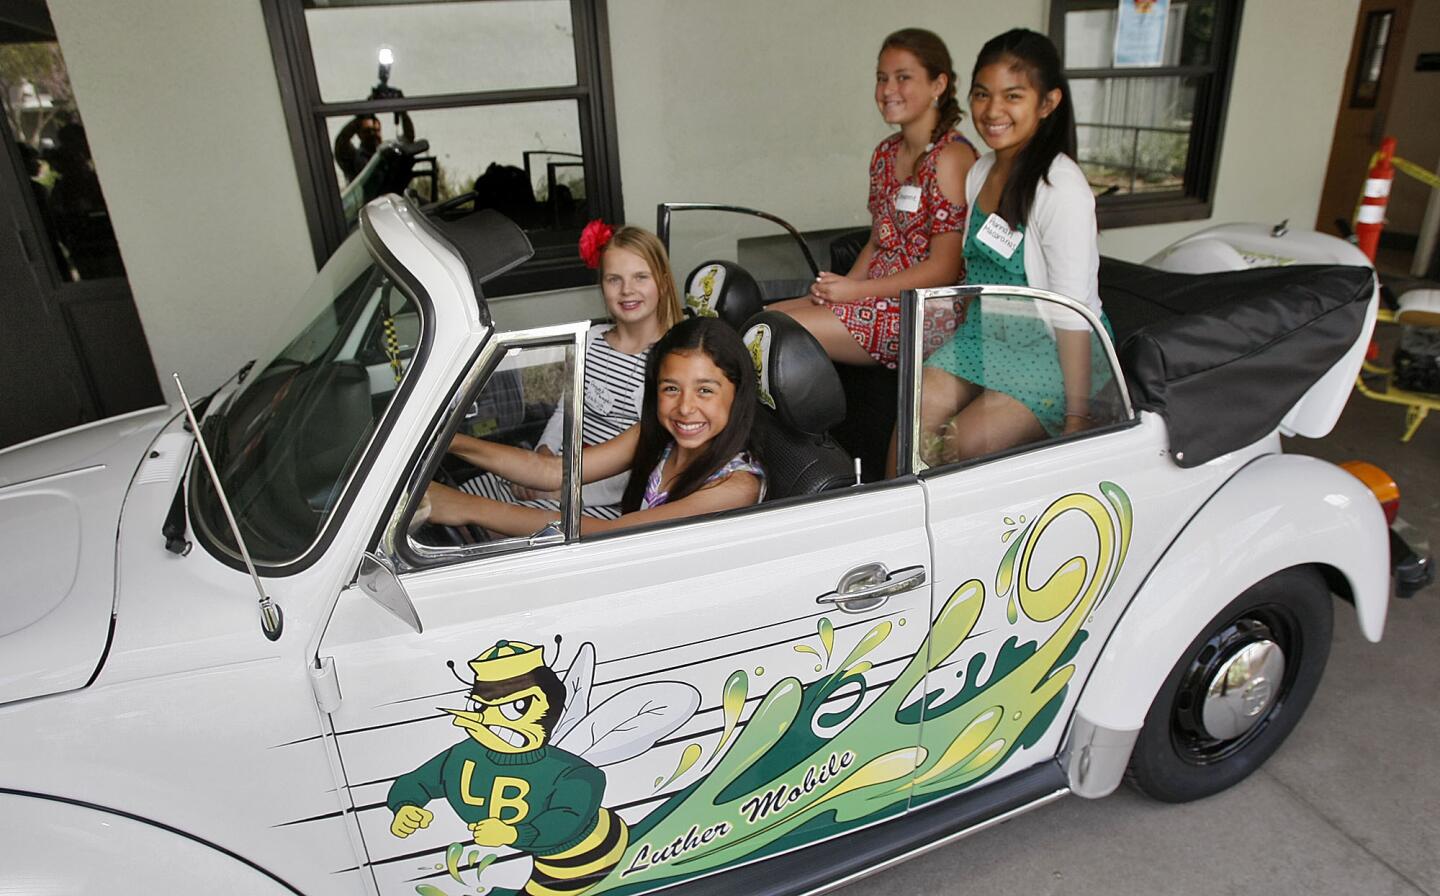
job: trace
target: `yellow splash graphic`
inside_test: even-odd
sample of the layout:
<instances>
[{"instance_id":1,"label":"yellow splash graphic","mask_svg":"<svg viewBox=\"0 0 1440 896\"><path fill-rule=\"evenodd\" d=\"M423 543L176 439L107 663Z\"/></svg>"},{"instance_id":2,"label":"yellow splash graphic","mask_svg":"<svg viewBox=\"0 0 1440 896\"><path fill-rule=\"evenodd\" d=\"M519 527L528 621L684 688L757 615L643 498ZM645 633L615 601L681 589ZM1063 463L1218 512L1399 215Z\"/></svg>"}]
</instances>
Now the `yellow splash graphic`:
<instances>
[{"instance_id":1,"label":"yellow splash graphic","mask_svg":"<svg viewBox=\"0 0 1440 896\"><path fill-rule=\"evenodd\" d=\"M823 615L817 623L817 631L825 651L825 662L828 664L830 657L833 652L834 640L834 626L830 619Z\"/></svg>"},{"instance_id":2,"label":"yellow splash graphic","mask_svg":"<svg viewBox=\"0 0 1440 896\"><path fill-rule=\"evenodd\" d=\"M671 783L695 765L704 753L702 747L696 743L691 743L685 747L674 771L666 779L656 778L656 789Z\"/></svg>"},{"instance_id":3,"label":"yellow splash graphic","mask_svg":"<svg viewBox=\"0 0 1440 896\"><path fill-rule=\"evenodd\" d=\"M748 695L748 679L743 670L737 670L727 680L722 697L722 703L724 718L724 728L722 737L716 747L716 752L720 751L732 736Z\"/></svg>"},{"instance_id":4,"label":"yellow splash graphic","mask_svg":"<svg viewBox=\"0 0 1440 896\"><path fill-rule=\"evenodd\" d=\"M917 786L933 779L944 777L957 765L978 751L999 725L1002 713L1001 707L993 707L981 713L966 726L927 772L919 776L912 782L911 786Z\"/></svg>"},{"instance_id":5,"label":"yellow splash graphic","mask_svg":"<svg viewBox=\"0 0 1440 896\"><path fill-rule=\"evenodd\" d=\"M797 653L813 655L818 660L821 658L819 653L813 648L807 645L801 644L793 645L792 649ZM823 671L823 665L817 662L814 667L815 672Z\"/></svg>"}]
</instances>

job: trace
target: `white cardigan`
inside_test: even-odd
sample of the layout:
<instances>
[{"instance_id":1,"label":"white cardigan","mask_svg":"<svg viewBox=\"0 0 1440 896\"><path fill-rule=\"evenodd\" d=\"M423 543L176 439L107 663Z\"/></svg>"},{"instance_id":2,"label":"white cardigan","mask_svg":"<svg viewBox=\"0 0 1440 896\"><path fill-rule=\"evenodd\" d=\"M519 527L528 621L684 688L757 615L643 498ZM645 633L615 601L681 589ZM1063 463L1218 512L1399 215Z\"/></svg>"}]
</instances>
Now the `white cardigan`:
<instances>
[{"instance_id":1,"label":"white cardigan","mask_svg":"<svg viewBox=\"0 0 1440 896\"><path fill-rule=\"evenodd\" d=\"M1040 179L1025 227L1023 247L1026 278L1030 287L1051 291L1083 303L1098 316L1102 312L1098 284L1099 250L1094 195L1081 169L1069 156L1060 153L1053 161L1046 178ZM967 221L963 233L968 236L970 225L968 216L975 213L977 196L995 162L992 152L984 154L972 167L966 179ZM1064 329L1089 329L1089 325L1072 313L1065 312L1049 303L1043 303L1040 310L1052 325Z\"/></svg>"}]
</instances>

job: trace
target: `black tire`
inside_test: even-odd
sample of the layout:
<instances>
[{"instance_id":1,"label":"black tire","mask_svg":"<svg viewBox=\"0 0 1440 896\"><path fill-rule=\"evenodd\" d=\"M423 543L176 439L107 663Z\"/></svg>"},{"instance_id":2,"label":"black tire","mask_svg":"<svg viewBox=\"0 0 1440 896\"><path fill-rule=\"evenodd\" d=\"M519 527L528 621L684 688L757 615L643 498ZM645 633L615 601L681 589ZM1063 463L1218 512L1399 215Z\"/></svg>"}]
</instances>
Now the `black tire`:
<instances>
[{"instance_id":1,"label":"black tire","mask_svg":"<svg viewBox=\"0 0 1440 896\"><path fill-rule=\"evenodd\" d=\"M1278 572L1250 587L1221 611L1191 644L1165 680L1150 709L1131 756L1128 779L1152 798L1168 802L1185 802L1209 796L1231 787L1260 767L1298 723L1319 684L1329 654L1333 625L1332 599L1323 577L1311 567L1296 567ZM1248 648L1253 655L1279 649L1284 667L1277 690L1262 674L1251 679L1252 688L1220 691L1220 695L1258 705L1253 720L1232 714L1209 724L1216 728L1246 726L1242 731L1209 731L1205 714L1207 687L1237 655Z\"/></svg>"}]
</instances>

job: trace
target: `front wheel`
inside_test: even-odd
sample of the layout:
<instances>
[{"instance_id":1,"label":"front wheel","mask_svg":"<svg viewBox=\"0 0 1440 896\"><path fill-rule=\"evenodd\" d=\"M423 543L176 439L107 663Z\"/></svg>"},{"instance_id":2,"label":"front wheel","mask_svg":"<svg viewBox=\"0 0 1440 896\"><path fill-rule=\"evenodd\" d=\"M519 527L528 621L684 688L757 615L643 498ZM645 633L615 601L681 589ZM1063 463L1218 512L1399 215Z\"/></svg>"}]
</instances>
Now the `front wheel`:
<instances>
[{"instance_id":1,"label":"front wheel","mask_svg":"<svg viewBox=\"0 0 1440 896\"><path fill-rule=\"evenodd\" d=\"M1145 793L1164 802L1184 802L1208 796L1232 786L1260 767L1298 723L1317 687L1327 661L1333 626L1332 600L1324 579L1312 568L1298 567L1281 571L1251 586L1219 613L1189 647L1164 682L1149 711L1131 757L1129 779Z\"/></svg>"}]
</instances>

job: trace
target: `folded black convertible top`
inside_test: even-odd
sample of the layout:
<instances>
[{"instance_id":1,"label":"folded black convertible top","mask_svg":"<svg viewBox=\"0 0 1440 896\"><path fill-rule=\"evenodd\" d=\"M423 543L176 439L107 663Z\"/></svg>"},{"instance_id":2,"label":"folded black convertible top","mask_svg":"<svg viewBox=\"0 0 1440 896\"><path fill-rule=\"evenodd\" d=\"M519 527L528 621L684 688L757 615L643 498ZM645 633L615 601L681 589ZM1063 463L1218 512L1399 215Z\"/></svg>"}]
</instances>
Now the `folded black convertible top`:
<instances>
[{"instance_id":1,"label":"folded black convertible top","mask_svg":"<svg viewBox=\"0 0 1440 896\"><path fill-rule=\"evenodd\" d=\"M1114 328L1131 398L1135 408L1159 413L1167 422L1172 453L1178 466L1192 467L1249 444L1273 431L1304 393L1342 357L1360 335L1374 286L1372 270L1363 267L1307 265L1196 275L1170 273L1103 257L1100 269L1100 291L1104 308Z\"/></svg>"}]
</instances>

